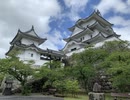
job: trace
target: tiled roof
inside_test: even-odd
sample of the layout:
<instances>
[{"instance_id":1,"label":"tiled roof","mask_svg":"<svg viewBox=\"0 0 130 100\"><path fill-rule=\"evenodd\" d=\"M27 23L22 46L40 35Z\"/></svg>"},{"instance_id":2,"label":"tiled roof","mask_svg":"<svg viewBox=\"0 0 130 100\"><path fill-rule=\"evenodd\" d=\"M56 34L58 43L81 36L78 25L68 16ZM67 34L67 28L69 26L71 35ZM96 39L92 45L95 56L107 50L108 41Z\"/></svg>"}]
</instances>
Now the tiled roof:
<instances>
[{"instance_id":1,"label":"tiled roof","mask_svg":"<svg viewBox=\"0 0 130 100\"><path fill-rule=\"evenodd\" d=\"M46 38L40 38L36 33L34 30L33 25L32 27L29 31L23 32L19 29L16 36L14 38L10 43L12 45L18 40L19 40L24 37L32 39L39 42L39 45L43 43L43 42L47 40Z\"/></svg>"}]
</instances>

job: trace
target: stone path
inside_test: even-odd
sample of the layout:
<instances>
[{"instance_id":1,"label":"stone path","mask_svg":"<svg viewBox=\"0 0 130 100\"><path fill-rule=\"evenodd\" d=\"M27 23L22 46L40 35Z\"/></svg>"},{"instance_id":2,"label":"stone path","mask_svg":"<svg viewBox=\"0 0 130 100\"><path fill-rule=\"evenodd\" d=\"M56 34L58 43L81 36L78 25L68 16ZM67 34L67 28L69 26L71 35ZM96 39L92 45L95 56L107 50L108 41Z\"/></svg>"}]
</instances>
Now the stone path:
<instances>
[{"instance_id":1,"label":"stone path","mask_svg":"<svg viewBox=\"0 0 130 100\"><path fill-rule=\"evenodd\" d=\"M65 100L62 98L53 97L47 96L0 96L0 100Z\"/></svg>"}]
</instances>

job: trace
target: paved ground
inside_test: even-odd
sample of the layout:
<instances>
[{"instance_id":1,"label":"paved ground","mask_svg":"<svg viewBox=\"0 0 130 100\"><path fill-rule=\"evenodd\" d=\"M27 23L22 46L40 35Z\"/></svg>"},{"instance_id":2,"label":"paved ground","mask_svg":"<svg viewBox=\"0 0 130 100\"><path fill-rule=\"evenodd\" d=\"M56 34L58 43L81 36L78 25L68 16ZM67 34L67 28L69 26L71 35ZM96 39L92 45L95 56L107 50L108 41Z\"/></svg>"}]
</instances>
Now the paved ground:
<instances>
[{"instance_id":1,"label":"paved ground","mask_svg":"<svg viewBox=\"0 0 130 100\"><path fill-rule=\"evenodd\" d=\"M0 96L0 100L65 100L62 98L53 97L47 96Z\"/></svg>"}]
</instances>

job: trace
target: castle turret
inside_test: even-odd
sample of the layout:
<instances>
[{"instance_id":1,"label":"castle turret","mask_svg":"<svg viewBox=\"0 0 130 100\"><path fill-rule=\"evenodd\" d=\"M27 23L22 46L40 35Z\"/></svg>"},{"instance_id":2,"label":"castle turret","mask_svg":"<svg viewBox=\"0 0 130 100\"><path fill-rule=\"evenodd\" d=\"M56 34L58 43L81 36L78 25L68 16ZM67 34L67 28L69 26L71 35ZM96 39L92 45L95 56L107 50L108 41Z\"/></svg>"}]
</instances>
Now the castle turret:
<instances>
[{"instance_id":1,"label":"castle turret","mask_svg":"<svg viewBox=\"0 0 130 100\"><path fill-rule=\"evenodd\" d=\"M39 48L39 44L40 45L46 41L48 39L44 38L40 38L36 33L33 26L32 27L29 31L23 32L19 29L16 35L12 41L10 42L11 46L9 50L6 54L8 56L15 51L15 52L17 51L18 52L17 56L18 56L20 60L25 61L23 62L28 63L28 61L33 60L34 62L34 67L38 67L43 65L45 63L51 60L61 60L63 58L64 54L62 51L57 51L49 49L46 50Z\"/></svg>"},{"instance_id":2,"label":"castle turret","mask_svg":"<svg viewBox=\"0 0 130 100\"><path fill-rule=\"evenodd\" d=\"M95 46L95 47L99 47L100 46L106 41L119 40L120 35L117 35L114 31L112 27L114 25L112 24L103 18L98 10L96 11L95 11L88 17L84 19L80 19L76 22L74 26L73 26L68 29L72 32L71 36L65 39L63 39L67 42L64 48L63 49L64 53L68 56L70 56L74 53L82 52L86 46L91 44Z\"/></svg>"}]
</instances>

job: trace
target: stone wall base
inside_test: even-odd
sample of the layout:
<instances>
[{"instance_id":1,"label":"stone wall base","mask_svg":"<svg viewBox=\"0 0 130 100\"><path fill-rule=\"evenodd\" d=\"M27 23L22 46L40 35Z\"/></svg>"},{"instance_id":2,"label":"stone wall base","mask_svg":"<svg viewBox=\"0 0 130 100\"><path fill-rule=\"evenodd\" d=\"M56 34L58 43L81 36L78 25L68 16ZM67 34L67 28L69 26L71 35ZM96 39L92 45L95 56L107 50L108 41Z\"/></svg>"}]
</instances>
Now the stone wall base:
<instances>
[{"instance_id":1,"label":"stone wall base","mask_svg":"<svg viewBox=\"0 0 130 100\"><path fill-rule=\"evenodd\" d=\"M98 93L90 92L88 93L89 99L90 100L105 100L105 96L104 93Z\"/></svg>"}]
</instances>

